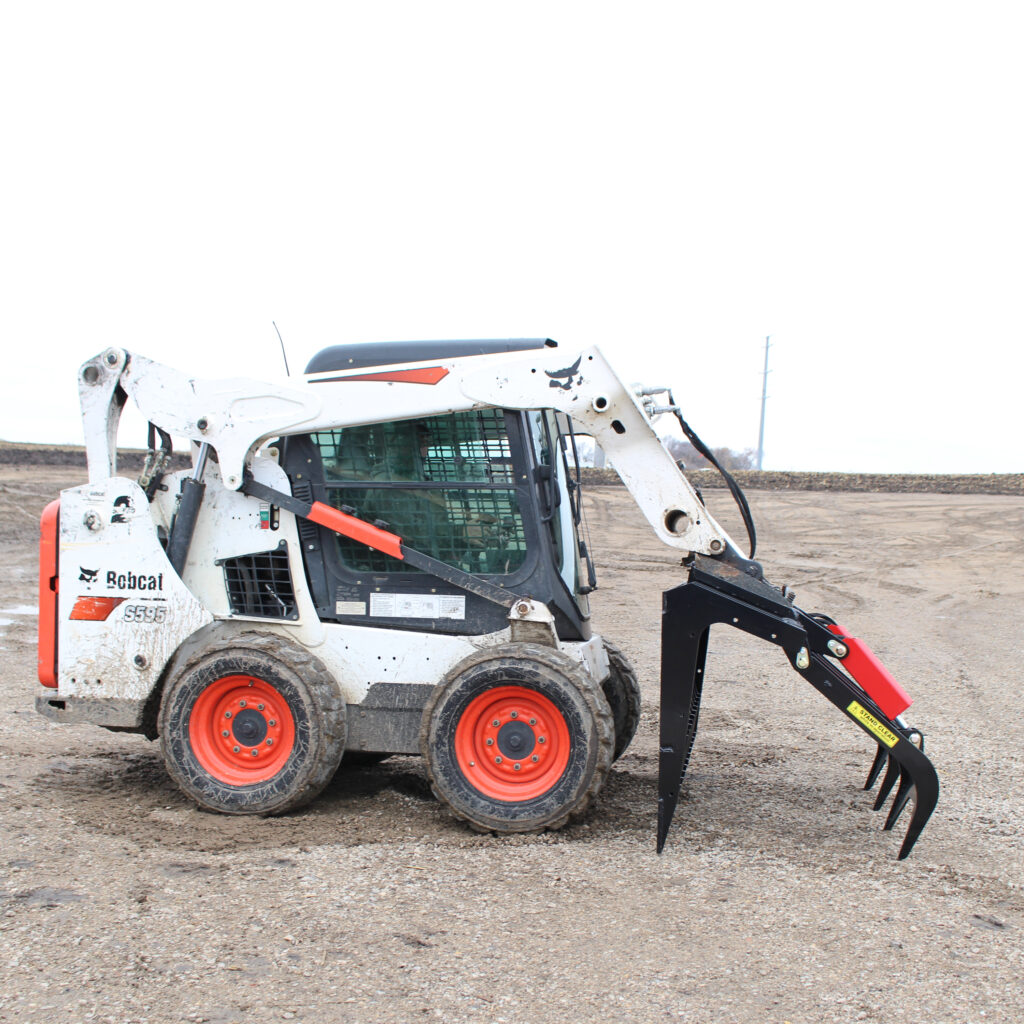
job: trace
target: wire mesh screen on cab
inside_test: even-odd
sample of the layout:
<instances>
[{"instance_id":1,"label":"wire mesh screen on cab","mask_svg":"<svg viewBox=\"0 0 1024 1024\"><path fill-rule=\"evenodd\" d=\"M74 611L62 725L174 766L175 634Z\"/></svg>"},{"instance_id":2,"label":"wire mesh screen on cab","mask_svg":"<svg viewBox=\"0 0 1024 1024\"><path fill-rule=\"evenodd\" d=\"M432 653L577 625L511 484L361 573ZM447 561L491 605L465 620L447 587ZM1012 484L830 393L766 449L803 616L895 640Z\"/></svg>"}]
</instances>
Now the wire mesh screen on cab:
<instances>
[{"instance_id":1,"label":"wire mesh screen on cab","mask_svg":"<svg viewBox=\"0 0 1024 1024\"><path fill-rule=\"evenodd\" d=\"M395 421L311 434L323 462L328 499L336 508L353 508L364 521L382 520L408 546L472 574L501 575L514 572L525 562L526 544L522 516L514 486L515 475L503 410L486 409L411 420ZM341 561L354 571L389 572L415 570L339 535L336 542Z\"/></svg>"}]
</instances>

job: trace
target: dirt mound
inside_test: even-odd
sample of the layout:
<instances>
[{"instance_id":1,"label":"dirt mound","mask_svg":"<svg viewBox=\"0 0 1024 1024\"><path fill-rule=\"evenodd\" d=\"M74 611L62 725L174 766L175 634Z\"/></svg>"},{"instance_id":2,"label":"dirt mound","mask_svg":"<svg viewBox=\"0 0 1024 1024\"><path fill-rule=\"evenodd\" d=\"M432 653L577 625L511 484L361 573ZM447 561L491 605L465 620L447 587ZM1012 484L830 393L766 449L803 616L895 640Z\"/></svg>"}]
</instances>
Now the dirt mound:
<instances>
[{"instance_id":1,"label":"dirt mound","mask_svg":"<svg viewBox=\"0 0 1024 1024\"><path fill-rule=\"evenodd\" d=\"M80 468L84 475L86 467L85 449L81 446L20 444L0 441L0 465L24 467L38 466ZM118 469L134 472L141 471L146 452L139 449L118 449ZM172 469L186 468L191 464L188 454L178 452L173 455Z\"/></svg>"},{"instance_id":2,"label":"dirt mound","mask_svg":"<svg viewBox=\"0 0 1024 1024\"><path fill-rule=\"evenodd\" d=\"M743 489L777 491L836 491L847 492L1024 495L1024 474L883 474L783 471L749 471L734 471L733 475ZM695 487L703 490L726 487L725 481L716 470L687 471L687 477ZM613 469L588 469L581 471L584 485L619 485L621 481Z\"/></svg>"},{"instance_id":3,"label":"dirt mound","mask_svg":"<svg viewBox=\"0 0 1024 1024\"><path fill-rule=\"evenodd\" d=\"M827 491L874 493L923 493L1024 495L1024 474L882 474L787 471L734 471L733 475L743 488L752 490ZM86 463L84 448L80 446L23 444L0 441L0 465L81 467L84 473ZM584 486L621 485L621 481L614 469L583 468L581 476ZM687 477L699 490L725 488L725 482L716 470L688 470ZM145 452L139 449L118 449L119 469L137 473L142 468ZM191 463L188 454L175 452L172 469L186 469Z\"/></svg>"}]
</instances>

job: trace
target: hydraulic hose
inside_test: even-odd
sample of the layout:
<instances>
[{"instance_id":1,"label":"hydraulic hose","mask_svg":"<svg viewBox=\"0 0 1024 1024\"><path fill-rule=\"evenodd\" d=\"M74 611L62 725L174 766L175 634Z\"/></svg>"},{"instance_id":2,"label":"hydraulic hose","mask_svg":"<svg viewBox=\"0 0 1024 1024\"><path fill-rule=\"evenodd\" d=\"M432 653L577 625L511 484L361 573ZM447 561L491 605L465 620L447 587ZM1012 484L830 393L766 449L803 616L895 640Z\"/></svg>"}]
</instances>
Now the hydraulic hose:
<instances>
[{"instance_id":1,"label":"hydraulic hose","mask_svg":"<svg viewBox=\"0 0 1024 1024\"><path fill-rule=\"evenodd\" d=\"M696 451L712 465L723 477L738 507L748 535L750 548L748 557L753 559L756 551L756 532L751 512L746 498L737 481L720 463L716 457L684 419L675 401L671 391L668 391L668 404L674 408L674 413L684 434Z\"/></svg>"}]
</instances>

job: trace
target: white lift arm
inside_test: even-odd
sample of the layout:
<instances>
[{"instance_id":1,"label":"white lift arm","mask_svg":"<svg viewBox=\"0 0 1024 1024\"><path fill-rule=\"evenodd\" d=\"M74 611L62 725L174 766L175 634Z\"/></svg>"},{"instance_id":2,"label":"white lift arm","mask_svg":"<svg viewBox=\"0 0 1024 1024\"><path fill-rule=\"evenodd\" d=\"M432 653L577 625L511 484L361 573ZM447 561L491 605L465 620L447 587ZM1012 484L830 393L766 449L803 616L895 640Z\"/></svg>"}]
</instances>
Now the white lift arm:
<instances>
[{"instance_id":1,"label":"white lift arm","mask_svg":"<svg viewBox=\"0 0 1024 1024\"><path fill-rule=\"evenodd\" d=\"M554 409L568 415L585 432L593 435L612 463L660 540L672 548L715 556L737 546L713 518L658 437L638 397L623 383L596 347L571 355L550 349L508 354L484 355L314 374L272 382L243 378L208 380L192 377L147 358L114 347L86 362L80 369L79 382L90 482L106 479L116 471L116 429L126 394L132 398L145 418L168 433L214 448L225 487L236 490L242 486L245 468L260 445L282 436L350 427L383 421L440 415L477 408Z\"/></svg>"}]
</instances>

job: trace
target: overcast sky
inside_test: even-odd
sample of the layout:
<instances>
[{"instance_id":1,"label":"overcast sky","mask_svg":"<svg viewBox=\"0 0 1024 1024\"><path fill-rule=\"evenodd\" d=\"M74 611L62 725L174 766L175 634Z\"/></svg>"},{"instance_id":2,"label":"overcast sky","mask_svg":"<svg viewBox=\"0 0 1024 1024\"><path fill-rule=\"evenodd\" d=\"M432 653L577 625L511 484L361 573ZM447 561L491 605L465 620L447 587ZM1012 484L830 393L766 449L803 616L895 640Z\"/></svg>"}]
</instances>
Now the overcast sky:
<instances>
[{"instance_id":1,"label":"overcast sky","mask_svg":"<svg viewBox=\"0 0 1024 1024\"><path fill-rule=\"evenodd\" d=\"M387 339L551 336L567 349L599 344L627 380L672 384L691 423L711 446L756 447L764 337L772 335L765 468L945 472L1022 471L1020 429L1024 331L1024 3L532 3L46 3L5 3L0 20L3 162L0 255L5 371L0 378L0 439L80 442L75 375L80 362L111 344L204 376L279 376L283 365L272 319L284 334L293 371L326 344Z\"/></svg>"}]
</instances>

